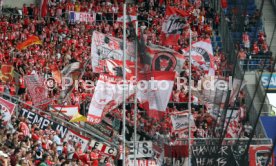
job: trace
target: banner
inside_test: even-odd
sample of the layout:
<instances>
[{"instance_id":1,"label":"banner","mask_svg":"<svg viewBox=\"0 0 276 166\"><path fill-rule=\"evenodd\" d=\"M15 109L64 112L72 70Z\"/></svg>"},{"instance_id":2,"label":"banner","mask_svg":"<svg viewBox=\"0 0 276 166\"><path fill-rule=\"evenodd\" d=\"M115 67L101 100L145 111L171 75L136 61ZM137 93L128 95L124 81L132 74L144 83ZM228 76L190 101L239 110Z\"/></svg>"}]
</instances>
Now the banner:
<instances>
[{"instance_id":1,"label":"banner","mask_svg":"<svg viewBox=\"0 0 276 166\"><path fill-rule=\"evenodd\" d=\"M0 111L3 122L3 124L5 124L10 121L12 115L13 115L15 107L16 107L16 105L2 98L0 98L0 107L1 105Z\"/></svg>"},{"instance_id":2,"label":"banner","mask_svg":"<svg viewBox=\"0 0 276 166\"><path fill-rule=\"evenodd\" d=\"M249 152L249 162L250 166L264 166L266 163L268 159L272 146L273 145L250 145ZM274 166L274 158L272 153L271 159L270 157L269 162L267 166Z\"/></svg>"},{"instance_id":3,"label":"banner","mask_svg":"<svg viewBox=\"0 0 276 166\"><path fill-rule=\"evenodd\" d=\"M189 117L189 112L187 111L183 111L185 112L173 112L171 115L171 119L174 131L181 131L186 129L189 128L189 121L190 119L191 124L190 122L191 127L195 127L194 119L192 115L189 119L188 117Z\"/></svg>"},{"instance_id":4,"label":"banner","mask_svg":"<svg viewBox=\"0 0 276 166\"><path fill-rule=\"evenodd\" d=\"M121 39L110 36L107 35L96 31L93 32L91 47L92 64L93 72L98 73L105 72L105 69L104 60L117 60L122 61L123 59L123 42ZM134 43L130 42L127 42L126 59L126 63L133 62L135 61L135 47Z\"/></svg>"},{"instance_id":5,"label":"banner","mask_svg":"<svg viewBox=\"0 0 276 166\"><path fill-rule=\"evenodd\" d=\"M136 162L136 166L157 166L157 164L156 160L152 160L148 159L149 160L143 159L137 159ZM128 163L127 161L126 166L135 166L134 160L128 159Z\"/></svg>"},{"instance_id":6,"label":"banner","mask_svg":"<svg viewBox=\"0 0 276 166\"><path fill-rule=\"evenodd\" d=\"M14 67L12 65L2 64L1 67L0 76L0 80L2 80L2 82L12 81L13 79L13 75Z\"/></svg>"},{"instance_id":7,"label":"banner","mask_svg":"<svg viewBox=\"0 0 276 166\"><path fill-rule=\"evenodd\" d=\"M191 52L192 60L193 65L201 67L204 71L209 71L210 75L214 75L214 71L215 69L214 64L213 49L210 38L204 40L198 41L192 44ZM190 51L190 47L185 48L183 51L185 55L185 56L189 56Z\"/></svg>"},{"instance_id":8,"label":"banner","mask_svg":"<svg viewBox=\"0 0 276 166\"><path fill-rule=\"evenodd\" d=\"M188 155L188 145L164 145L164 163L165 163L169 165L178 166L184 166L187 161Z\"/></svg>"},{"instance_id":9,"label":"banner","mask_svg":"<svg viewBox=\"0 0 276 166\"><path fill-rule=\"evenodd\" d=\"M44 83L44 79L42 77L35 74L36 75L28 75L24 76L24 80L26 85L26 87L29 93L32 100L32 102L34 106L38 106L50 103L51 100L48 97L48 91Z\"/></svg>"},{"instance_id":10,"label":"banner","mask_svg":"<svg viewBox=\"0 0 276 166\"><path fill-rule=\"evenodd\" d=\"M40 129L44 130L47 129L48 125L52 125L51 126L54 131L59 130L61 134L61 138L64 138L68 130L68 128L59 124L48 119L40 115L33 112L29 111L25 109L21 109L19 113L19 116L23 116L23 117L27 118L27 120L31 122L31 124L37 123Z\"/></svg>"},{"instance_id":11,"label":"banner","mask_svg":"<svg viewBox=\"0 0 276 166\"><path fill-rule=\"evenodd\" d=\"M183 55L168 48L156 45L150 44L151 45L147 46L145 55L142 60L144 64L149 65L150 69L154 71L176 71L180 72L183 71L183 66L186 59Z\"/></svg>"},{"instance_id":12,"label":"banner","mask_svg":"<svg viewBox=\"0 0 276 166\"><path fill-rule=\"evenodd\" d=\"M180 35L182 32L186 23L185 18L191 15L189 11L180 10L175 7L168 6L166 9L166 13L165 20L162 25L162 30L161 37L163 45L176 45L180 36Z\"/></svg>"},{"instance_id":13,"label":"banner","mask_svg":"<svg viewBox=\"0 0 276 166\"><path fill-rule=\"evenodd\" d=\"M95 22L96 18L96 13L93 12L93 14L88 13L84 12L81 12L69 11L69 19L70 23L78 23L83 22L88 23L92 24L91 23Z\"/></svg>"},{"instance_id":14,"label":"banner","mask_svg":"<svg viewBox=\"0 0 276 166\"><path fill-rule=\"evenodd\" d=\"M150 158L154 156L154 152L152 146L152 142L150 141L138 141L140 142L135 142L137 143L136 146L137 144L137 149L134 149L134 143L129 143L129 152L128 157L132 159L134 159L134 156L136 152L136 157L139 158L143 158L148 157Z\"/></svg>"},{"instance_id":15,"label":"banner","mask_svg":"<svg viewBox=\"0 0 276 166\"><path fill-rule=\"evenodd\" d=\"M266 88L268 88L268 91L276 91L276 73L272 73L272 75L269 73L263 73L261 77L262 84L266 91ZM271 76L271 80L269 80L270 78L270 74Z\"/></svg>"},{"instance_id":16,"label":"banner","mask_svg":"<svg viewBox=\"0 0 276 166\"><path fill-rule=\"evenodd\" d=\"M174 83L175 76L175 72L154 71L151 71L153 72L138 75L138 79L141 84L138 83L138 88L137 97L140 102L140 103L144 105L144 109L148 110L160 111L165 112L169 101Z\"/></svg>"},{"instance_id":17,"label":"banner","mask_svg":"<svg viewBox=\"0 0 276 166\"><path fill-rule=\"evenodd\" d=\"M70 140L76 143L80 143L81 145L82 151L85 151L87 147L89 142L89 138L83 136L77 133L72 130L69 130L66 135L66 136L63 141L66 142L68 142Z\"/></svg>"},{"instance_id":18,"label":"banner","mask_svg":"<svg viewBox=\"0 0 276 166\"><path fill-rule=\"evenodd\" d=\"M126 99L130 97L130 96L134 94L134 88L129 85L131 85L129 82L124 85L121 77L115 77L107 75L102 74L98 80L94 93L92 100L90 104L87 119L88 122L92 124L96 124L100 123L103 117L110 111L111 111L119 106L123 101L123 92L125 92L125 97ZM122 90L125 89L125 91Z\"/></svg>"},{"instance_id":19,"label":"banner","mask_svg":"<svg viewBox=\"0 0 276 166\"><path fill-rule=\"evenodd\" d=\"M98 153L109 156L116 157L118 152L116 148L112 147L101 142L95 140L91 140L90 144L89 145L92 149L95 148L100 152Z\"/></svg>"},{"instance_id":20,"label":"banner","mask_svg":"<svg viewBox=\"0 0 276 166\"><path fill-rule=\"evenodd\" d=\"M16 49L20 51L25 49L30 46L36 44L40 44L41 46L42 42L39 38L40 37L34 36L30 36L28 39L21 43L16 46ZM48 0L43 0L46 1Z\"/></svg>"},{"instance_id":21,"label":"banner","mask_svg":"<svg viewBox=\"0 0 276 166\"><path fill-rule=\"evenodd\" d=\"M215 145L193 145L191 150L192 152L192 165L195 166L212 166L216 165L233 166L240 166L241 161L245 159L241 159L242 154L243 154L245 145L241 146L237 146ZM241 166L248 166L248 163L243 163L243 165Z\"/></svg>"},{"instance_id":22,"label":"banner","mask_svg":"<svg viewBox=\"0 0 276 166\"><path fill-rule=\"evenodd\" d=\"M79 106L71 105L72 106L68 105L66 106L54 106L50 107L49 111L56 113L59 113L60 112L66 115L67 116L72 117L78 113L79 113Z\"/></svg>"}]
</instances>

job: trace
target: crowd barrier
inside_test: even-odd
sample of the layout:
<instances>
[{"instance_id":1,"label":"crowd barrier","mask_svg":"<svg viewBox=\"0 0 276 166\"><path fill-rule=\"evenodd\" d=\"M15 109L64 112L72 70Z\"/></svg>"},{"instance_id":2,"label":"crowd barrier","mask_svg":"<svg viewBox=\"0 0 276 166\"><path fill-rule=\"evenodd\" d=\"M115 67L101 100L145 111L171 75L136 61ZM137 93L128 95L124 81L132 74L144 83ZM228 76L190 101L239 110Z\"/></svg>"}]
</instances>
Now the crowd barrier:
<instances>
[{"instance_id":1,"label":"crowd barrier","mask_svg":"<svg viewBox=\"0 0 276 166\"><path fill-rule=\"evenodd\" d=\"M109 140L110 138L103 136L96 135L97 131L94 129L93 128L89 130L79 126L77 123L72 123L68 121L63 117L48 111L43 111L40 109L26 103L27 102L22 101L16 97L11 96L8 94L0 92L0 96L9 101L15 104L17 104L17 106L15 110L15 113L18 117L20 111L23 105L24 106L29 108L28 110L34 113L38 114L42 113L46 116L51 120L57 123L76 131L80 132L80 134L86 137L97 139L97 140L102 141L112 146L117 147L119 146L115 144Z\"/></svg>"}]
</instances>

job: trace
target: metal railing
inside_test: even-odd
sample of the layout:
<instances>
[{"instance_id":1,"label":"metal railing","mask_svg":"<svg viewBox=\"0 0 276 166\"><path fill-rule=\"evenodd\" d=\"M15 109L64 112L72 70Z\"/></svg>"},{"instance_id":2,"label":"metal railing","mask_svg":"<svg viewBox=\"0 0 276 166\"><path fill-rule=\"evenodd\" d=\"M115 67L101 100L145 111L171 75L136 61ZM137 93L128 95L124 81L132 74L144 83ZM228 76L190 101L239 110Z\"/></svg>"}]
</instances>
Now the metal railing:
<instances>
[{"instance_id":1,"label":"metal railing","mask_svg":"<svg viewBox=\"0 0 276 166\"><path fill-rule=\"evenodd\" d=\"M10 101L13 103L17 104L17 106L15 110L16 114L17 115L18 115L21 108L21 106L32 108L32 112L37 113L42 113L46 115L52 119L49 119L59 124L65 125L64 126L74 130L80 132L80 134L84 136L102 141L112 146L116 147L119 145L116 145L112 142L107 139L109 138L105 138L101 136L96 135L93 131L90 131L86 129L80 127L76 124L75 123L71 123L59 116L51 112L44 111L31 105L30 105L16 97L14 97L8 94L1 92L0 91L0 96L5 98L5 99Z\"/></svg>"}]
</instances>

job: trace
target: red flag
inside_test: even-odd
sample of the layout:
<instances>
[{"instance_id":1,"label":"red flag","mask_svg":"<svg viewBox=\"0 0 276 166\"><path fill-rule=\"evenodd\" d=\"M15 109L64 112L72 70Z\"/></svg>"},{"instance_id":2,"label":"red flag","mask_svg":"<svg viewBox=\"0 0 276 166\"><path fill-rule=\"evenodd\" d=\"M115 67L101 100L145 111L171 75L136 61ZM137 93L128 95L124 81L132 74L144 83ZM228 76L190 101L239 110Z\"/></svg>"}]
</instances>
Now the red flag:
<instances>
[{"instance_id":1,"label":"red flag","mask_svg":"<svg viewBox=\"0 0 276 166\"><path fill-rule=\"evenodd\" d=\"M48 10L48 0L41 0L40 13L41 17L43 17L47 16Z\"/></svg>"},{"instance_id":2,"label":"red flag","mask_svg":"<svg viewBox=\"0 0 276 166\"><path fill-rule=\"evenodd\" d=\"M163 45L176 45L176 44L181 33L182 32L185 25L185 17L187 17L191 16L191 11L186 11L178 9L174 7L170 7L170 6L166 8L166 19L163 24L162 27L162 32L161 37Z\"/></svg>"}]
</instances>

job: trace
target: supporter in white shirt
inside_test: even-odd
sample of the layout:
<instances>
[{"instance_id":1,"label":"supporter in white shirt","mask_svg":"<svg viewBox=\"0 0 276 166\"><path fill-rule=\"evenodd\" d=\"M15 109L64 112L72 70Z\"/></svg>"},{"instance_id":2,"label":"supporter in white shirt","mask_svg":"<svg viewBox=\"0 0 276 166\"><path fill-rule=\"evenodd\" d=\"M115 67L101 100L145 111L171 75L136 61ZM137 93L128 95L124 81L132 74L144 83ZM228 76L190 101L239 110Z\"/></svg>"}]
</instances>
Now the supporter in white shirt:
<instances>
[{"instance_id":1,"label":"supporter in white shirt","mask_svg":"<svg viewBox=\"0 0 276 166\"><path fill-rule=\"evenodd\" d=\"M57 144L57 151L59 155L61 154L63 149L63 145L60 136L59 138L60 133L61 132L57 130L56 133L53 138L53 142Z\"/></svg>"}]
</instances>

